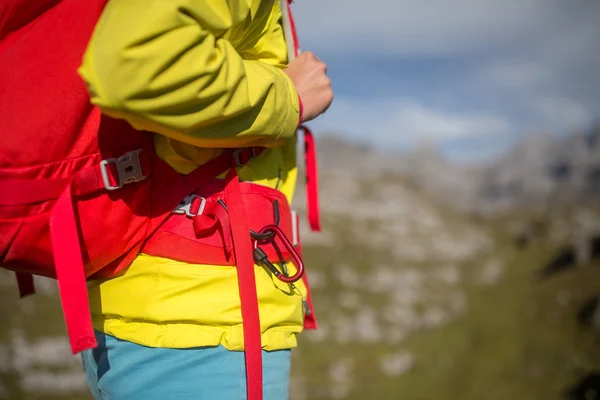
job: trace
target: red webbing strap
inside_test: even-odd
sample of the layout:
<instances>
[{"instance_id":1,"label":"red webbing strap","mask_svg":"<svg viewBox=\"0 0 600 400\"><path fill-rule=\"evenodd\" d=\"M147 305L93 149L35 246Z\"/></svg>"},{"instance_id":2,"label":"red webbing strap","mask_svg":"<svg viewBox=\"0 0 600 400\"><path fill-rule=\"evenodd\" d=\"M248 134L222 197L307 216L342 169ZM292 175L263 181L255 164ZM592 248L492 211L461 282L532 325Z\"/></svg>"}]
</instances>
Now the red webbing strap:
<instances>
[{"instance_id":1,"label":"red webbing strap","mask_svg":"<svg viewBox=\"0 0 600 400\"><path fill-rule=\"evenodd\" d=\"M74 354L97 346L93 329L91 317L89 310L88 297L82 248L73 200L73 183L70 183L60 196L54 205L49 221L56 272L62 306L72 351Z\"/></svg>"},{"instance_id":2,"label":"red webbing strap","mask_svg":"<svg viewBox=\"0 0 600 400\"><path fill-rule=\"evenodd\" d=\"M4 180L0 182L0 205L8 206L32 204L56 198L64 191L65 186L69 183L69 179L13 179L11 180Z\"/></svg>"},{"instance_id":3,"label":"red webbing strap","mask_svg":"<svg viewBox=\"0 0 600 400\"><path fill-rule=\"evenodd\" d=\"M53 206L49 221L50 232L57 280L66 325L72 352L77 353L97 346L89 308L89 304L83 256L83 245L80 237L78 220L72 196L93 193L104 188L102 181L99 166L93 166L81 170L66 187Z\"/></svg>"},{"instance_id":4,"label":"red webbing strap","mask_svg":"<svg viewBox=\"0 0 600 400\"><path fill-rule=\"evenodd\" d=\"M304 126L300 127L304 132L305 150L306 176L307 206L308 219L312 231L316 232L320 232L321 230L318 191L318 181L317 164L316 149L314 137L310 129Z\"/></svg>"},{"instance_id":5,"label":"red webbing strap","mask_svg":"<svg viewBox=\"0 0 600 400\"><path fill-rule=\"evenodd\" d=\"M293 41L294 47L294 56L296 57L299 55L300 51L299 40L297 34L295 23L292 12L291 11L291 6L292 0L288 0L288 18L290 23L290 27L292 34Z\"/></svg>"},{"instance_id":6,"label":"red webbing strap","mask_svg":"<svg viewBox=\"0 0 600 400\"><path fill-rule=\"evenodd\" d=\"M312 300L312 296L308 279L306 272L302 277L302 281L303 281L307 292L306 303L309 313L305 314L304 323L304 329L310 330L314 330L318 329L318 325L316 317Z\"/></svg>"},{"instance_id":7,"label":"red webbing strap","mask_svg":"<svg viewBox=\"0 0 600 400\"><path fill-rule=\"evenodd\" d=\"M227 184L224 191L225 200L230 218L230 225L233 242L234 253L237 269L239 289L240 293L244 340L247 390L247 400L262 400L263 391L262 378L262 357L261 332L256 285L255 281L253 251L245 209L236 168L232 168L227 175Z\"/></svg>"},{"instance_id":8,"label":"red webbing strap","mask_svg":"<svg viewBox=\"0 0 600 400\"><path fill-rule=\"evenodd\" d=\"M72 181L72 177L67 178L38 178L8 179L0 181L0 205L5 206L13 206L33 204L55 199L61 195L67 186ZM73 194L81 195L93 193L104 188L104 184L102 178L102 172L99 164L95 164L81 169L76 174L73 191ZM153 170L151 160L151 156L145 150L139 154L140 165L145 176L151 174ZM106 170L109 181L113 184L118 183L118 173L113 164L109 164L109 166Z\"/></svg>"},{"instance_id":9,"label":"red webbing strap","mask_svg":"<svg viewBox=\"0 0 600 400\"><path fill-rule=\"evenodd\" d=\"M18 272L15 272L20 297L22 298L35 293L35 289L33 276L30 274Z\"/></svg>"},{"instance_id":10,"label":"red webbing strap","mask_svg":"<svg viewBox=\"0 0 600 400\"><path fill-rule=\"evenodd\" d=\"M315 232L321 232L319 208L318 189L318 178L315 140L311 130L302 124L298 129L302 130L304 134L306 175L307 209L308 218L311 230ZM294 47L294 56L297 57L300 53L300 46L294 19L291 10L291 6L292 0L288 0L288 16Z\"/></svg>"}]
</instances>

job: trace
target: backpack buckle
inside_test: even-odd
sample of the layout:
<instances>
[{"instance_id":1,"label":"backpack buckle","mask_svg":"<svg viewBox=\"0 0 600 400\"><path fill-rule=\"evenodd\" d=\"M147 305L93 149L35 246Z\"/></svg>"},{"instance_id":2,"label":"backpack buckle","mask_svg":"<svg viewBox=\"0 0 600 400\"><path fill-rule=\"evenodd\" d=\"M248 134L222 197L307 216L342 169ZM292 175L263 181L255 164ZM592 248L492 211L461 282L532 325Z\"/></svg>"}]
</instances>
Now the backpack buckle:
<instances>
[{"instance_id":1,"label":"backpack buckle","mask_svg":"<svg viewBox=\"0 0 600 400\"><path fill-rule=\"evenodd\" d=\"M147 177L143 175L139 154L144 150L138 149L136 150L130 151L118 158L111 158L100 161L100 168L104 186L109 191L120 189L126 184L142 181ZM112 184L110 177L115 177L114 171L116 171L116 184Z\"/></svg>"},{"instance_id":2,"label":"backpack buckle","mask_svg":"<svg viewBox=\"0 0 600 400\"><path fill-rule=\"evenodd\" d=\"M202 215L206 206L206 198L193 194L185 197L178 205L174 210L173 213L178 214L184 214L191 218L192 218L198 215Z\"/></svg>"}]
</instances>

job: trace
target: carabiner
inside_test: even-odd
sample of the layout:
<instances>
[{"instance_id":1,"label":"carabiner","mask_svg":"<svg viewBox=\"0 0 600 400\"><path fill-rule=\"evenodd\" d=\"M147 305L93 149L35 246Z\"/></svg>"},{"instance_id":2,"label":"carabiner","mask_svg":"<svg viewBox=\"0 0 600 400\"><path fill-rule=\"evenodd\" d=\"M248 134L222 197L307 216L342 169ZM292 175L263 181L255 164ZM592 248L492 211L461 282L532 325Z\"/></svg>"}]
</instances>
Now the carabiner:
<instances>
[{"instance_id":1,"label":"carabiner","mask_svg":"<svg viewBox=\"0 0 600 400\"><path fill-rule=\"evenodd\" d=\"M261 234L250 229L250 234L253 240L258 241L264 241L272 239L274 235L274 232L270 232ZM278 205L278 201L274 199L273 203L274 221L275 225L279 225L280 215ZM227 207L223 200L221 199L217 200L218 205L219 204L227 211L228 211Z\"/></svg>"},{"instance_id":2,"label":"carabiner","mask_svg":"<svg viewBox=\"0 0 600 400\"><path fill-rule=\"evenodd\" d=\"M292 276L286 276L280 273L274 275L281 281L285 283L294 283L301 279L304 273L305 268L303 262L301 258L292 244L288 239L285 234L278 226L274 225L267 225L261 229L258 233L261 234L269 234L269 236L273 235L280 238L283 243L292 256L295 265L297 269L296 273ZM260 241L256 241L256 247L258 247Z\"/></svg>"}]
</instances>

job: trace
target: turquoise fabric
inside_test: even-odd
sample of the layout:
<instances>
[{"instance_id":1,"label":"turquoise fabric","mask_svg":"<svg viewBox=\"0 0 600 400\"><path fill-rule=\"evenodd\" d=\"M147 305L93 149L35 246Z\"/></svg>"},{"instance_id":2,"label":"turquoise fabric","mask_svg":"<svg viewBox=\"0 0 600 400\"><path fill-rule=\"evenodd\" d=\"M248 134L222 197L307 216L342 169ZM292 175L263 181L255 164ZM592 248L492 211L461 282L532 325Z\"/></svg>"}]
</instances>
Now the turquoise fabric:
<instances>
[{"instance_id":1,"label":"turquoise fabric","mask_svg":"<svg viewBox=\"0 0 600 400\"><path fill-rule=\"evenodd\" d=\"M150 348L119 339L96 331L98 347L81 353L86 377L95 400L167 400L190 400L246 400L246 391L244 353L230 351L221 346L184 349ZM289 400L289 389L291 358L291 350L280 350L271 352L263 351L263 376L264 400Z\"/></svg>"}]
</instances>

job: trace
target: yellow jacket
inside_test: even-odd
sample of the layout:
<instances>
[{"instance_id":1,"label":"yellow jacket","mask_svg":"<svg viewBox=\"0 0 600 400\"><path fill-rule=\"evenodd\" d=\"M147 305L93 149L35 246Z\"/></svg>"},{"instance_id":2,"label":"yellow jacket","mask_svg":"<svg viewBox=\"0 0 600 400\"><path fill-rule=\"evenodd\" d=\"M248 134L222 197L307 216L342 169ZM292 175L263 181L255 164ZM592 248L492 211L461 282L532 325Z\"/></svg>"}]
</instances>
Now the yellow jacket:
<instances>
[{"instance_id":1,"label":"yellow jacket","mask_svg":"<svg viewBox=\"0 0 600 400\"><path fill-rule=\"evenodd\" d=\"M281 190L291 203L297 176L295 133L299 118L299 101L293 83L283 71L288 59L286 42L280 20L282 15L281 4L275 0L110 0L93 34L79 71L88 86L92 103L98 106L108 115L126 120L137 129L156 132L155 142L157 154L180 173L187 173L220 153L224 147L264 146L270 148L239 171L240 178ZM123 275L109 280L89 282L90 303L95 328L120 338L148 346L178 348L222 345L231 350L243 350L240 302L235 268L230 267L188 264L141 254ZM302 302L306 289L300 281L292 287L273 278L261 267L255 266L259 303L263 348L270 350L295 347L297 333L301 331L304 314Z\"/></svg>"}]
</instances>

